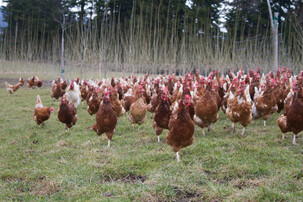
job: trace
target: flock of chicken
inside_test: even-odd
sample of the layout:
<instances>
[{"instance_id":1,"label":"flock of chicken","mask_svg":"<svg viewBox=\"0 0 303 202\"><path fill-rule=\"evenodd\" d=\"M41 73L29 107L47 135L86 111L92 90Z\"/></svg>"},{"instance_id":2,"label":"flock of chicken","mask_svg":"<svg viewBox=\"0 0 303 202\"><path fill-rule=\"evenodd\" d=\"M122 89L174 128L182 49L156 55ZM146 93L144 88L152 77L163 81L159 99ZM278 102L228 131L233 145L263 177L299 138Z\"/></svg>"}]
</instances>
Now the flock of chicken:
<instances>
[{"instance_id":1,"label":"flock of chicken","mask_svg":"<svg viewBox=\"0 0 303 202\"><path fill-rule=\"evenodd\" d=\"M24 81L22 77L20 77L19 81L16 85L12 85L6 82L5 81L6 88L9 94L10 96L10 94L14 94L14 92L18 90L20 87L24 85ZM42 87L42 81L36 76L32 76L34 77L29 77L27 81L27 85L29 88Z\"/></svg>"},{"instance_id":2,"label":"flock of chicken","mask_svg":"<svg viewBox=\"0 0 303 202\"><path fill-rule=\"evenodd\" d=\"M59 121L65 124L67 130L77 123L77 106L85 100L87 104L87 110L90 115L96 114L96 121L91 128L99 135L106 133L109 147L114 133L118 118L128 112L128 117L134 129L134 124L142 125L145 121L148 110L153 116L153 127L158 138L164 129L168 129L166 137L166 143L172 146L176 153L177 161L180 161L179 150L193 143L194 124L201 127L205 136L205 128L209 129L219 118L218 111L221 109L232 122L232 130L235 131L235 123L240 123L243 127L242 136L246 128L253 119L263 118L265 127L268 118L275 112L280 113L284 108L284 113L278 118L277 123L282 132L282 139L286 132L294 132L293 144L296 144L296 135L303 130L303 70L298 76L292 76L290 70L283 67L278 69L276 73L271 72L261 75L259 67L256 72L251 69L247 75L240 69L235 75L231 70L228 76L220 76L217 71L212 72L206 77L201 76L198 72L187 74L183 77L176 78L174 74L170 75L162 75L154 77L148 74L141 77L131 76L127 78L115 78L99 80L71 80L68 85L65 80L58 78L52 82L51 97L57 100L61 98L58 114ZM34 119L38 125L43 124L50 116L55 108L44 107L38 94L34 115ZM41 87L42 83L36 76L28 79L28 87L36 86ZM12 93L25 83L21 77L17 85L7 85L8 92Z\"/></svg>"}]
</instances>

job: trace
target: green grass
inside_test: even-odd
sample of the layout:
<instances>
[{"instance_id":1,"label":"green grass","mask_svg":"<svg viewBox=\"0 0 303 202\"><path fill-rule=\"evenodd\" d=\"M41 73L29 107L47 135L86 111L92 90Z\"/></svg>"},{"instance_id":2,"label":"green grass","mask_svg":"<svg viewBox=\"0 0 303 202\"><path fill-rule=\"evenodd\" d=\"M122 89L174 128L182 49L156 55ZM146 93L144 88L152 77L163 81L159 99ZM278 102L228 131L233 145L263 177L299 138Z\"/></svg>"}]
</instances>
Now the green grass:
<instances>
[{"instance_id":1,"label":"green grass","mask_svg":"<svg viewBox=\"0 0 303 202\"><path fill-rule=\"evenodd\" d=\"M213 125L213 130L204 137L201 129L195 126L194 144L180 151L181 163L177 163L174 152L165 142L166 130L161 136L161 143L157 143L157 138L152 127L152 122L150 118L140 127L140 131L131 129L131 125L126 116L120 117L109 149L107 145L107 139L105 135L98 137L95 132L87 129L94 123L95 116L91 116L86 112L86 104L78 106L78 123L67 132L58 120L56 111L60 102L51 100L49 88L39 89L29 89L24 86L15 95L9 96L4 88L0 88L0 158L0 200L77 200L84 201L88 200L141 201L176 200L180 199L193 200L217 200L238 201L249 200L258 201L262 200L271 201L298 201L303 199L303 156L302 137L298 138L296 147L291 144L292 135L288 134L286 139L282 141L280 131L275 122L279 114L274 114L264 128L262 119L248 126L245 136L241 136L241 127L237 125L237 133L230 133L231 123L221 111L219 121ZM55 106L55 111L44 127L38 127L33 119L33 111L37 93L41 96L44 106Z\"/></svg>"}]
</instances>

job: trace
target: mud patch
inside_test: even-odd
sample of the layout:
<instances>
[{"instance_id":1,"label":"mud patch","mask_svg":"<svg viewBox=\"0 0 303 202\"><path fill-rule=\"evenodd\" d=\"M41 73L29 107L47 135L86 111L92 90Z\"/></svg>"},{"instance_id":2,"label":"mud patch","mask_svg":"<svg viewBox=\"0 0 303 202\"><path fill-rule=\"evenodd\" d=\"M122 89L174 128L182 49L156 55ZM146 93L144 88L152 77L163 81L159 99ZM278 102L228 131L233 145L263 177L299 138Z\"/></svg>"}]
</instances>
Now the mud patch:
<instances>
[{"instance_id":1,"label":"mud patch","mask_svg":"<svg viewBox=\"0 0 303 202\"><path fill-rule=\"evenodd\" d=\"M101 177L103 181L108 182L116 182L131 183L133 183L131 184L140 182L143 183L146 181L147 177L142 175L136 175L132 173L125 175L121 175L121 177L118 173L118 176L112 175L102 175Z\"/></svg>"},{"instance_id":2,"label":"mud patch","mask_svg":"<svg viewBox=\"0 0 303 202\"><path fill-rule=\"evenodd\" d=\"M139 181L140 182L141 180L142 184L146 179L146 177L142 175L138 175L130 174L126 176L121 179L120 181L126 183L134 183Z\"/></svg>"},{"instance_id":3,"label":"mud patch","mask_svg":"<svg viewBox=\"0 0 303 202\"><path fill-rule=\"evenodd\" d=\"M186 190L182 190L179 188L175 186L172 187L174 192L175 192L176 196L179 199L176 201L185 201L183 202L188 201L192 201L192 200L201 198L201 194L193 192L188 191Z\"/></svg>"},{"instance_id":4,"label":"mud patch","mask_svg":"<svg viewBox=\"0 0 303 202\"><path fill-rule=\"evenodd\" d=\"M294 178L298 179L296 180L302 179L303 175L303 170L300 170L298 174L294 175Z\"/></svg>"},{"instance_id":5,"label":"mud patch","mask_svg":"<svg viewBox=\"0 0 303 202\"><path fill-rule=\"evenodd\" d=\"M207 170L204 169L203 172L208 175L216 175L218 173L216 172L215 172Z\"/></svg>"},{"instance_id":6,"label":"mud patch","mask_svg":"<svg viewBox=\"0 0 303 202\"><path fill-rule=\"evenodd\" d=\"M2 180L6 182L18 181L23 182L25 181L25 179L21 177L22 178L18 178L13 176L6 175L2 175L4 176L1 176L1 180Z\"/></svg>"}]
</instances>

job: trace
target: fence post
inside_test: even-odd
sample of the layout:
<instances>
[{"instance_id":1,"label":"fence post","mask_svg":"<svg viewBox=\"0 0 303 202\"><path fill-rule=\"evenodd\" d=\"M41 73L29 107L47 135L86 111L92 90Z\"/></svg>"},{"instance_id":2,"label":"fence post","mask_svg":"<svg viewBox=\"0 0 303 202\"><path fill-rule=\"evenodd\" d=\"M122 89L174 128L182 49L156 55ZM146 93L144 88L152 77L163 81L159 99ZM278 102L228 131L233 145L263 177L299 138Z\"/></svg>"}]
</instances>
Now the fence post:
<instances>
[{"instance_id":1,"label":"fence post","mask_svg":"<svg viewBox=\"0 0 303 202\"><path fill-rule=\"evenodd\" d=\"M274 23L274 70L277 71L279 63L278 65L278 17L279 13L277 12L275 12L274 15L274 21L273 19Z\"/></svg>"},{"instance_id":2,"label":"fence post","mask_svg":"<svg viewBox=\"0 0 303 202\"><path fill-rule=\"evenodd\" d=\"M269 11L270 20L273 36L273 46L274 52L273 71L276 71L278 68L278 14L276 11L274 14L274 18L273 20L271 7L270 2L270 0L267 0L268 7Z\"/></svg>"}]
</instances>

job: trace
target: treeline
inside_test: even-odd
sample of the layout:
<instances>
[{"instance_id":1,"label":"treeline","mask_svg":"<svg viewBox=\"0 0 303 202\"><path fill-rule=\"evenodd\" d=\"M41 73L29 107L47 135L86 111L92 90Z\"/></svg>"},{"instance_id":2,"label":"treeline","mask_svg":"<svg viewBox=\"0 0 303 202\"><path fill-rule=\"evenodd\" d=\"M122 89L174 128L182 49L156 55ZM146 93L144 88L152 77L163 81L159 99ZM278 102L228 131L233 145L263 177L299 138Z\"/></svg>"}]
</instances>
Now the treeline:
<instances>
[{"instance_id":1,"label":"treeline","mask_svg":"<svg viewBox=\"0 0 303 202\"><path fill-rule=\"evenodd\" d=\"M272 59L267 56L271 48L267 38L271 36L267 0L250 1L238 0L231 1L225 0L194 0L190 1L182 0L91 0L6 0L7 5L3 9L5 21L9 24L3 31L0 42L1 46L1 58L7 60L22 60L43 61L55 64L60 62L61 41L63 37L65 47L64 56L66 64L71 64L84 68L97 65L101 62L112 63L115 70L130 71L147 70L144 66L150 66L156 73L164 67L168 70L172 64L180 69L188 68L206 68L227 66L232 67L262 65L270 65ZM279 12L279 32L282 33L284 55L289 58L287 65L293 65L297 68L302 62L302 50L303 2L299 0L271 0L273 12ZM266 46L261 39L250 40L239 47L238 41L251 38L257 36L266 37ZM228 33L220 32L221 18L225 19L224 26ZM246 47L245 51L241 52L242 46Z\"/></svg>"}]
</instances>

